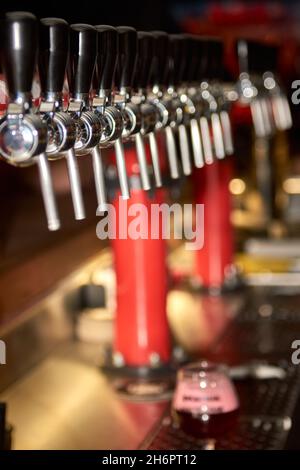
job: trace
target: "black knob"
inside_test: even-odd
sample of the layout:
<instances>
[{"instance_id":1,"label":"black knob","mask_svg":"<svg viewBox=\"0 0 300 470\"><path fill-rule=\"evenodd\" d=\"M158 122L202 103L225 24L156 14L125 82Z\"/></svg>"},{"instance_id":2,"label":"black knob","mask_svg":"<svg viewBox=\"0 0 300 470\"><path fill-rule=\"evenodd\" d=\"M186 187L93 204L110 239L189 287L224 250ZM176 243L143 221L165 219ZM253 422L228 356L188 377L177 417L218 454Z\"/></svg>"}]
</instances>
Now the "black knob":
<instances>
[{"instance_id":1,"label":"black knob","mask_svg":"<svg viewBox=\"0 0 300 470\"><path fill-rule=\"evenodd\" d=\"M140 31L136 34L138 34L138 47L137 62L134 77L133 87L137 89L143 89L147 88L150 83L153 66L154 42L154 38L152 34L148 32Z\"/></svg>"},{"instance_id":2,"label":"black knob","mask_svg":"<svg viewBox=\"0 0 300 470\"><path fill-rule=\"evenodd\" d=\"M173 34L169 36L169 84L176 87L183 81L184 72L186 67L186 63L187 43L185 36L181 34Z\"/></svg>"},{"instance_id":3,"label":"black knob","mask_svg":"<svg viewBox=\"0 0 300 470\"><path fill-rule=\"evenodd\" d=\"M116 28L118 35L119 52L118 57L116 81L115 86L116 84L117 89L126 88L131 88L133 83L133 78L136 64L138 48L137 32L134 28L123 26L121 26Z\"/></svg>"},{"instance_id":4,"label":"black knob","mask_svg":"<svg viewBox=\"0 0 300 470\"><path fill-rule=\"evenodd\" d=\"M185 72L185 81L193 82L197 81L198 77L198 71L200 59L199 48L199 38L194 35L186 35L187 51L187 66Z\"/></svg>"},{"instance_id":5,"label":"black knob","mask_svg":"<svg viewBox=\"0 0 300 470\"><path fill-rule=\"evenodd\" d=\"M71 95L84 94L89 94L90 89L95 66L97 51L97 34L96 30L93 26L86 24L74 24L70 26L70 45L69 58L67 70L67 73L69 89Z\"/></svg>"},{"instance_id":6,"label":"black knob","mask_svg":"<svg viewBox=\"0 0 300 470\"><path fill-rule=\"evenodd\" d=\"M117 31L114 27L106 25L96 25L98 48L94 84L95 89L110 90L113 86L118 54L118 35Z\"/></svg>"},{"instance_id":7,"label":"black knob","mask_svg":"<svg viewBox=\"0 0 300 470\"><path fill-rule=\"evenodd\" d=\"M18 94L27 93L31 92L34 71L36 62L37 46L37 22L35 16L27 12L10 12L5 15L2 27L2 57L3 71L5 75L10 98L14 100Z\"/></svg>"},{"instance_id":8,"label":"black knob","mask_svg":"<svg viewBox=\"0 0 300 470\"><path fill-rule=\"evenodd\" d=\"M169 41L168 34L162 31L151 31L154 38L154 69L153 76L154 84L160 86L167 86L166 80L168 75L168 69L169 65L166 59L168 56L168 47Z\"/></svg>"},{"instance_id":9,"label":"black knob","mask_svg":"<svg viewBox=\"0 0 300 470\"><path fill-rule=\"evenodd\" d=\"M279 49L276 45L267 44L254 40L249 40L241 39L237 41L236 46L240 73L243 72L247 72L251 74L262 74L267 71L275 72L277 68L278 55Z\"/></svg>"},{"instance_id":10,"label":"black knob","mask_svg":"<svg viewBox=\"0 0 300 470\"><path fill-rule=\"evenodd\" d=\"M280 49L278 45L272 44L264 44L264 51L262 57L262 58L264 65L264 71L269 71L275 73L277 72L278 66L278 61Z\"/></svg>"},{"instance_id":11,"label":"black knob","mask_svg":"<svg viewBox=\"0 0 300 470\"><path fill-rule=\"evenodd\" d=\"M40 33L39 56L39 71L42 93L50 92L53 93L58 93L62 91L64 80L69 48L69 28L68 24L65 20L58 18L45 18L40 21Z\"/></svg>"},{"instance_id":12,"label":"black knob","mask_svg":"<svg viewBox=\"0 0 300 470\"><path fill-rule=\"evenodd\" d=\"M205 37L198 37L197 40L198 40L197 47L197 53L199 58L198 63L197 76L197 80L200 81L207 80L209 75L210 75L210 55L209 42L209 38Z\"/></svg>"},{"instance_id":13,"label":"black knob","mask_svg":"<svg viewBox=\"0 0 300 470\"><path fill-rule=\"evenodd\" d=\"M207 62L208 66L207 75L206 79L223 80L225 72L224 63L224 46L223 42L220 38L216 38L210 37L212 38L207 38L206 42L207 46Z\"/></svg>"}]
</instances>

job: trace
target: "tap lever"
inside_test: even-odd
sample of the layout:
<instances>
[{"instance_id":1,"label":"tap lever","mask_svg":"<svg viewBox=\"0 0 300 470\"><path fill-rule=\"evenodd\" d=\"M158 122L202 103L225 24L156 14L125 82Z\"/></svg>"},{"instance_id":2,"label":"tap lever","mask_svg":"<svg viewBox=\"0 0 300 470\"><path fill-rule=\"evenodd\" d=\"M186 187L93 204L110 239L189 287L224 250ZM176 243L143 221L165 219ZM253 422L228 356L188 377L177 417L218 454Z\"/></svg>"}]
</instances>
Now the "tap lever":
<instances>
[{"instance_id":1,"label":"tap lever","mask_svg":"<svg viewBox=\"0 0 300 470\"><path fill-rule=\"evenodd\" d=\"M70 48L67 72L69 91L72 98L79 101L83 100L88 105L89 94L96 61L97 49L97 33L95 28L91 25L78 23L80 24L72 24L70 27Z\"/></svg>"},{"instance_id":2,"label":"tap lever","mask_svg":"<svg viewBox=\"0 0 300 470\"><path fill-rule=\"evenodd\" d=\"M105 187L105 180L103 164L101 155L101 151L98 145L92 149L93 170L94 174L96 192L98 205L98 211L103 212L107 210L107 197Z\"/></svg>"},{"instance_id":3,"label":"tap lever","mask_svg":"<svg viewBox=\"0 0 300 470\"><path fill-rule=\"evenodd\" d=\"M58 18L45 18L40 20L39 31L39 58L38 56L40 82L42 95L45 101L58 101L57 106L61 105L62 92L69 47L69 28L68 24L65 20Z\"/></svg>"},{"instance_id":4,"label":"tap lever","mask_svg":"<svg viewBox=\"0 0 300 470\"><path fill-rule=\"evenodd\" d=\"M169 64L168 71L168 84L172 87L176 87L180 84L182 76L182 72L183 70L185 57L183 51L184 39L182 35L178 34L170 34L169 37L168 66Z\"/></svg>"},{"instance_id":5,"label":"tap lever","mask_svg":"<svg viewBox=\"0 0 300 470\"><path fill-rule=\"evenodd\" d=\"M125 157L124 152L124 148L120 139L117 139L114 145L116 154L116 160L119 178L120 186L122 197L125 200L130 198L130 193L127 176L126 169Z\"/></svg>"},{"instance_id":6,"label":"tap lever","mask_svg":"<svg viewBox=\"0 0 300 470\"><path fill-rule=\"evenodd\" d=\"M156 187L161 187L162 185L162 179L160 167L158 147L156 137L154 132L150 132L148 135L149 139L150 150L151 154L153 170Z\"/></svg>"},{"instance_id":7,"label":"tap lever","mask_svg":"<svg viewBox=\"0 0 300 470\"><path fill-rule=\"evenodd\" d=\"M73 147L66 151L66 155L70 185L72 197L75 216L75 220L81 220L85 218L85 212L82 194L81 185L80 175L76 158L75 153Z\"/></svg>"},{"instance_id":8,"label":"tap lever","mask_svg":"<svg viewBox=\"0 0 300 470\"><path fill-rule=\"evenodd\" d=\"M127 90L132 88L134 74L135 70L137 55L137 32L134 28L125 26L121 26L116 28L118 35L119 52L118 57L116 78L115 85L118 91L125 94Z\"/></svg>"},{"instance_id":9,"label":"tap lever","mask_svg":"<svg viewBox=\"0 0 300 470\"><path fill-rule=\"evenodd\" d=\"M213 153L211 140L209 126L208 120L205 116L201 116L199 121L202 140L203 146L204 159L206 164L212 164L213 162Z\"/></svg>"},{"instance_id":10,"label":"tap lever","mask_svg":"<svg viewBox=\"0 0 300 470\"><path fill-rule=\"evenodd\" d=\"M186 80L190 85L194 84L197 80L198 69L199 67L199 63L201 56L199 52L199 47L201 43L196 35L188 34L186 35L187 49L187 65L185 73Z\"/></svg>"},{"instance_id":11,"label":"tap lever","mask_svg":"<svg viewBox=\"0 0 300 470\"><path fill-rule=\"evenodd\" d=\"M135 71L134 78L133 88L142 91L146 90L150 83L153 67L154 38L151 33L142 31L138 31L137 35L138 41L138 46L137 63Z\"/></svg>"},{"instance_id":12,"label":"tap lever","mask_svg":"<svg viewBox=\"0 0 300 470\"><path fill-rule=\"evenodd\" d=\"M116 28L106 25L97 25L95 27L97 32L98 48L95 75L94 87L101 98L105 92L110 94L111 90L113 87L118 54L118 34Z\"/></svg>"},{"instance_id":13,"label":"tap lever","mask_svg":"<svg viewBox=\"0 0 300 470\"><path fill-rule=\"evenodd\" d=\"M227 111L228 110L223 109L220 113L220 117L223 134L224 142L224 146L226 154L227 155L232 155L234 152L234 150L232 132L231 124L229 115Z\"/></svg>"},{"instance_id":14,"label":"tap lever","mask_svg":"<svg viewBox=\"0 0 300 470\"><path fill-rule=\"evenodd\" d=\"M221 124L220 116L218 112L213 112L211 115L211 120L212 134L214 146L214 151L216 158L221 159L225 158L225 150L223 136L223 130Z\"/></svg>"},{"instance_id":15,"label":"tap lever","mask_svg":"<svg viewBox=\"0 0 300 470\"><path fill-rule=\"evenodd\" d=\"M3 71L5 76L10 99L10 102L21 104L19 112L28 111L31 105L31 91L34 71L36 62L37 40L37 24L35 16L27 12L10 12L5 15L2 27L2 59ZM8 114L11 109L8 108Z\"/></svg>"},{"instance_id":16,"label":"tap lever","mask_svg":"<svg viewBox=\"0 0 300 470\"><path fill-rule=\"evenodd\" d=\"M152 77L154 86L158 86L159 88L163 88L167 85L168 65L166 58L168 54L169 41L168 34L162 31L156 31L151 32L155 40L154 43L154 60L153 73Z\"/></svg>"},{"instance_id":17,"label":"tap lever","mask_svg":"<svg viewBox=\"0 0 300 470\"><path fill-rule=\"evenodd\" d=\"M57 231L60 227L60 222L57 209L52 180L49 166L49 162L46 153L41 153L37 159L37 161L39 172L41 184L41 188L44 204L48 225L48 229L51 231Z\"/></svg>"}]
</instances>

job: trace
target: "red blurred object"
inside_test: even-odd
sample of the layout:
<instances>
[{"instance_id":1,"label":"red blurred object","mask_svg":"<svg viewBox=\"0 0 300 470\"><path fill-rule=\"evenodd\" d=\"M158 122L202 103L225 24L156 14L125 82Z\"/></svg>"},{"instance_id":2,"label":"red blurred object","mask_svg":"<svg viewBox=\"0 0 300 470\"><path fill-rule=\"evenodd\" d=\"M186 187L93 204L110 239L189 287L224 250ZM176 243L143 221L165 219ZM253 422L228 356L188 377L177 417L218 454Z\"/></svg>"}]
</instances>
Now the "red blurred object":
<instances>
[{"instance_id":1,"label":"red blurred object","mask_svg":"<svg viewBox=\"0 0 300 470\"><path fill-rule=\"evenodd\" d=\"M221 288L225 282L226 274L233 263L234 249L233 228L230 220L231 208L231 198L229 190L229 184L233 171L233 163L231 157L223 161L217 161L210 165L206 165L203 169L195 171L195 202L198 204L204 204L204 248L195 252L195 274L204 286L210 288Z\"/></svg>"},{"instance_id":2,"label":"red blurred object","mask_svg":"<svg viewBox=\"0 0 300 470\"><path fill-rule=\"evenodd\" d=\"M252 120L252 118L250 106L246 105L242 105L238 102L234 103L233 104L230 113L230 118L233 130L238 125L247 125L251 126L253 125Z\"/></svg>"},{"instance_id":3,"label":"red blurred object","mask_svg":"<svg viewBox=\"0 0 300 470\"><path fill-rule=\"evenodd\" d=\"M220 37L224 40L225 48L225 63L228 69L235 79L237 77L238 69L234 45L237 38L241 38L254 39L280 46L279 63L279 74L284 80L291 76L295 76L295 64L298 54L299 32L299 20L290 4L283 5L282 3L269 1L263 2L247 2L232 1L230 2L208 2L198 15L187 11L187 15L181 17L179 22L182 30L190 33L211 36L216 36Z\"/></svg>"},{"instance_id":4,"label":"red blurred object","mask_svg":"<svg viewBox=\"0 0 300 470\"><path fill-rule=\"evenodd\" d=\"M163 364L170 361L170 341L166 310L167 283L166 250L165 239L152 239L149 235L144 239L118 238L112 241L112 247L114 255L117 286L117 311L115 323L115 336L114 351L122 354L126 366L149 366L156 356ZM120 205L127 204L127 214L135 204L141 204L148 210L142 214L143 221L148 223L149 231L151 227L151 203L161 204L164 198L164 190L156 190L154 196L140 189L135 189L130 192L132 197L127 201L122 201L117 194L113 202L115 209L119 211ZM127 166L132 163L130 174L135 173L136 157L134 149L127 149L125 153ZM121 217L116 217L117 233L119 233L119 225L125 221ZM125 222L127 230L131 220L129 215Z\"/></svg>"}]
</instances>

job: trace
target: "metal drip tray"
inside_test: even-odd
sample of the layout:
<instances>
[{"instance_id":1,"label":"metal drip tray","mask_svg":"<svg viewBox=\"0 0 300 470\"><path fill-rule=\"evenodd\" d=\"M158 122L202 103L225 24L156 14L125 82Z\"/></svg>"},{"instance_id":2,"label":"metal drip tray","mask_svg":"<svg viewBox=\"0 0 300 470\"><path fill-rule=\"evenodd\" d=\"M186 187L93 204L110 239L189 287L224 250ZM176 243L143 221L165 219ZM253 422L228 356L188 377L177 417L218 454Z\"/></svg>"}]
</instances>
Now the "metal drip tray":
<instances>
[{"instance_id":1,"label":"metal drip tray","mask_svg":"<svg viewBox=\"0 0 300 470\"><path fill-rule=\"evenodd\" d=\"M236 386L240 400L241 406L241 413L245 416L266 416L271 419L276 418L284 419L286 417L292 417L298 398L300 387L300 370L296 367L290 366L286 368L287 375L284 380L277 379L261 380L250 379L236 382Z\"/></svg>"},{"instance_id":2,"label":"metal drip tray","mask_svg":"<svg viewBox=\"0 0 300 470\"><path fill-rule=\"evenodd\" d=\"M223 336L208 353L210 359L217 362L226 362L230 364L238 364L261 361L278 366L285 370L285 379L247 379L235 381L240 401L240 414L234 429L215 439L201 439L184 433L172 420L170 410L143 443L142 448L154 450L208 450L212 449L227 450L250 450L263 449L268 450L299 447L298 441L300 414L299 404L300 378L300 368L291 364L291 344L296 339L300 339L300 315L295 306L299 304L299 296L288 297L272 295L268 295L249 298L246 306L228 327Z\"/></svg>"},{"instance_id":3,"label":"metal drip tray","mask_svg":"<svg viewBox=\"0 0 300 470\"><path fill-rule=\"evenodd\" d=\"M172 425L171 417L165 417L158 428L154 431L152 436L145 441L141 448L151 450L243 450L256 450L260 449L269 450L277 450L283 448L287 438L290 427L290 419L270 418L262 416L260 417L241 417L238 423L238 428L235 432L225 435L219 439L198 439L185 433Z\"/></svg>"},{"instance_id":4,"label":"metal drip tray","mask_svg":"<svg viewBox=\"0 0 300 470\"><path fill-rule=\"evenodd\" d=\"M248 380L235 382L238 392L241 404L238 422L233 430L216 439L201 439L186 434L173 422L169 411L144 442L142 447L151 450L206 450L211 449L228 450L283 449L292 425L292 418L299 394L300 374L296 367L287 367L287 376L285 380L274 379L268 380Z\"/></svg>"}]
</instances>

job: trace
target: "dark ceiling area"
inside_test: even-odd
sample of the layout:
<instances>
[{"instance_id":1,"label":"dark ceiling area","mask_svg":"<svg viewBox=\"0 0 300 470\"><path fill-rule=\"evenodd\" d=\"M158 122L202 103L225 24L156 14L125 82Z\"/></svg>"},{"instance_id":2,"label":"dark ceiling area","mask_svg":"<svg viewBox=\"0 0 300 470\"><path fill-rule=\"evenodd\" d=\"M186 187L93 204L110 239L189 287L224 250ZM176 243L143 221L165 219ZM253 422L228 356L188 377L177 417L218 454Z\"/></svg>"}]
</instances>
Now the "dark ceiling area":
<instances>
[{"instance_id":1,"label":"dark ceiling area","mask_svg":"<svg viewBox=\"0 0 300 470\"><path fill-rule=\"evenodd\" d=\"M117 1L101 2L97 2L90 0L84 0L81 7L78 0L73 3L56 0L46 1L1 1L1 12L17 10L24 11L30 11L38 17L62 17L71 24L79 22L93 24L130 25L138 29L161 29L174 30L175 27L169 14L169 10L174 2L166 0L157 0L129 1L123 2Z\"/></svg>"}]
</instances>

